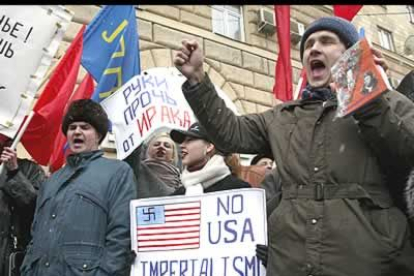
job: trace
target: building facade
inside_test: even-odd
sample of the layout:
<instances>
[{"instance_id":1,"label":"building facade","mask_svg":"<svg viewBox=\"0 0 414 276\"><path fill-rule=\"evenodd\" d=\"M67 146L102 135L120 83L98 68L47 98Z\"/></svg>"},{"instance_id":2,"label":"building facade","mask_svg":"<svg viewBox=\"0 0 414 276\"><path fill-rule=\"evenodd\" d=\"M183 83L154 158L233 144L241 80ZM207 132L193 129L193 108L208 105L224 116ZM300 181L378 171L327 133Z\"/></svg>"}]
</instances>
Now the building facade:
<instances>
[{"instance_id":1,"label":"building facade","mask_svg":"<svg viewBox=\"0 0 414 276\"><path fill-rule=\"evenodd\" d=\"M173 57L184 38L194 38L199 42L206 58L205 70L213 81L217 85L226 93L235 104L240 114L245 114L265 111L278 103L273 94L276 61L279 49L274 26L273 5L247 5L239 6L217 5L140 5L135 8L140 42L141 70L163 66L173 66ZM405 74L414 69L414 53L408 54L405 43L409 37L414 35L414 6L400 5L364 5L352 21L358 29L363 28L366 36L371 42L374 48L381 50L390 65L388 75L393 86L397 86ZM301 35L306 26L319 17L333 15L333 7L326 5L291 5L291 49L293 85L294 91L298 83L302 67L299 52L299 43ZM56 61L62 56L83 24L89 23L101 7L92 5L66 5L66 8L74 12L74 17L56 56ZM109 154L114 151L110 141L107 147ZM86 71L82 70L77 82L79 83Z\"/></svg>"}]
</instances>

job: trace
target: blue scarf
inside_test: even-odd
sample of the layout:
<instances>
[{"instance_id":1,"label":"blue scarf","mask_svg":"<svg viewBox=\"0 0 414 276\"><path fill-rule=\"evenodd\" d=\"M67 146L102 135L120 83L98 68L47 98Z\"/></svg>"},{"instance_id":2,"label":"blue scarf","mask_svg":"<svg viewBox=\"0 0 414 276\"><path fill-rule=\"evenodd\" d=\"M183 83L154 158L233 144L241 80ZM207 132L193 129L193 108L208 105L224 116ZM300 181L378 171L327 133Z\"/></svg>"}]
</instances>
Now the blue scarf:
<instances>
[{"instance_id":1,"label":"blue scarf","mask_svg":"<svg viewBox=\"0 0 414 276\"><path fill-rule=\"evenodd\" d=\"M303 89L302 94L302 99L305 100L319 100L326 101L330 99L332 100L336 100L336 96L331 90L329 87L318 88L314 88L309 85L309 84Z\"/></svg>"}]
</instances>

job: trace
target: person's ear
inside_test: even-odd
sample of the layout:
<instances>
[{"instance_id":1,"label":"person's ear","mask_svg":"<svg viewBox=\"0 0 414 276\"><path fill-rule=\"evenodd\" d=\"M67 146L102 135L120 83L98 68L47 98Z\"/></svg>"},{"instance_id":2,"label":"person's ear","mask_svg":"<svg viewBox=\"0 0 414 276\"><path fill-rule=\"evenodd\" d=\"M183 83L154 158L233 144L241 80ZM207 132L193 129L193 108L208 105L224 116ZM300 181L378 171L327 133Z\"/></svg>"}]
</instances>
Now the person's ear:
<instances>
[{"instance_id":1,"label":"person's ear","mask_svg":"<svg viewBox=\"0 0 414 276\"><path fill-rule=\"evenodd\" d=\"M213 152L215 148L214 144L210 143L208 143L206 151L206 154L209 154Z\"/></svg>"}]
</instances>

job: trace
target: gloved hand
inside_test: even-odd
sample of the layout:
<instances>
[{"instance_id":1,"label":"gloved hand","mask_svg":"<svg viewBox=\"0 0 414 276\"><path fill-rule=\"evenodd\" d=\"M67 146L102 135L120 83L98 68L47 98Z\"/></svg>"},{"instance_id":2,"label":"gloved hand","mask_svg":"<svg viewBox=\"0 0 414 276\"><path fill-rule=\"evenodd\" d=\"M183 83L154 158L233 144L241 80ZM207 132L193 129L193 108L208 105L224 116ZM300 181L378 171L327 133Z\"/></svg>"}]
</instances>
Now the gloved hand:
<instances>
[{"instance_id":1,"label":"gloved hand","mask_svg":"<svg viewBox=\"0 0 414 276\"><path fill-rule=\"evenodd\" d=\"M268 247L267 245L257 244L256 247L256 257L260 260L263 265L263 266L267 268L268 252Z\"/></svg>"},{"instance_id":2,"label":"gloved hand","mask_svg":"<svg viewBox=\"0 0 414 276\"><path fill-rule=\"evenodd\" d=\"M128 261L131 266L134 262L136 257L136 252L133 250L132 249L129 253L128 257Z\"/></svg>"}]
</instances>

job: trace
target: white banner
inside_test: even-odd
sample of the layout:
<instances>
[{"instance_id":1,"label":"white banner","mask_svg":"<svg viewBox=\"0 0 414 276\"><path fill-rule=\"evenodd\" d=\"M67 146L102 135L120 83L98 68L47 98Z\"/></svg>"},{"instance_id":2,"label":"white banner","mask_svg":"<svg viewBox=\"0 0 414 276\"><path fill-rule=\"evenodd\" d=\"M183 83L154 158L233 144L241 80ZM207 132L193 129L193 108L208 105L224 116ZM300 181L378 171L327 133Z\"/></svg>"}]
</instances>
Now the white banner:
<instances>
[{"instance_id":1,"label":"white banner","mask_svg":"<svg viewBox=\"0 0 414 276\"><path fill-rule=\"evenodd\" d=\"M12 138L16 133L25 115L27 115L35 95L46 73L57 50L65 32L72 18L73 14L61 6L1 6L0 11L0 124L0 133Z\"/></svg>"},{"instance_id":2,"label":"white banner","mask_svg":"<svg viewBox=\"0 0 414 276\"><path fill-rule=\"evenodd\" d=\"M185 79L175 67L159 67L149 69L136 76L131 79L109 97L103 100L101 104L107 113L112 123L114 133L116 142L117 158L121 160L125 158L156 130L164 127L187 130L192 123L197 121L182 92L181 87ZM227 105L235 112L236 108L229 98L217 87L216 88L220 96L225 100Z\"/></svg>"},{"instance_id":3,"label":"white banner","mask_svg":"<svg viewBox=\"0 0 414 276\"><path fill-rule=\"evenodd\" d=\"M198 196L173 196L158 198L143 199L131 201L130 207L131 219L131 239L132 249L138 254L131 270L131 276L170 275L193 276L264 276L266 271L255 255L256 244L267 244L267 228L265 198L264 190L260 189L250 188L249 189L231 190L206 194Z\"/></svg>"}]
</instances>

